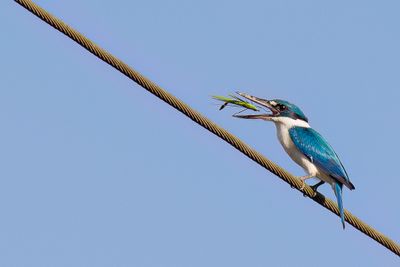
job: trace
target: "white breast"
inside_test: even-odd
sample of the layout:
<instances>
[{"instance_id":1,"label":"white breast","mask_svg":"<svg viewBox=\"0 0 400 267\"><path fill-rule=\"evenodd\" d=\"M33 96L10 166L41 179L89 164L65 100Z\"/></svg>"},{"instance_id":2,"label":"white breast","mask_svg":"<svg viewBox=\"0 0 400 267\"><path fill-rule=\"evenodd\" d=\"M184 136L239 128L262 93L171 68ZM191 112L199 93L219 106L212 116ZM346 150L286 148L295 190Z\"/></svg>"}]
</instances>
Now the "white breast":
<instances>
[{"instance_id":1,"label":"white breast","mask_svg":"<svg viewBox=\"0 0 400 267\"><path fill-rule=\"evenodd\" d=\"M296 120L289 118L276 118L274 121L277 131L277 135L280 142L284 149L291 158L293 160L304 169L307 174L311 174L317 177L318 171L316 166L305 156L300 152L294 144L289 134L289 129L295 126L306 127L310 127L308 123L304 121L300 120Z\"/></svg>"}]
</instances>

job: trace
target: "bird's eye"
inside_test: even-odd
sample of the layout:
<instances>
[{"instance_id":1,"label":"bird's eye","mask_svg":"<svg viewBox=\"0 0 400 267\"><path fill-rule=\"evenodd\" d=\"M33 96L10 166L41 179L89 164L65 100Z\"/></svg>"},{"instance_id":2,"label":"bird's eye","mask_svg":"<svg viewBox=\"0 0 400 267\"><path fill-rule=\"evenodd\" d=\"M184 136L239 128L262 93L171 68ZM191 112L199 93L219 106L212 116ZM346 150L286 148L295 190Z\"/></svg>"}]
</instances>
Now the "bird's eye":
<instances>
[{"instance_id":1,"label":"bird's eye","mask_svg":"<svg viewBox=\"0 0 400 267\"><path fill-rule=\"evenodd\" d=\"M281 104L279 107L281 110L285 110L287 107L286 106Z\"/></svg>"}]
</instances>

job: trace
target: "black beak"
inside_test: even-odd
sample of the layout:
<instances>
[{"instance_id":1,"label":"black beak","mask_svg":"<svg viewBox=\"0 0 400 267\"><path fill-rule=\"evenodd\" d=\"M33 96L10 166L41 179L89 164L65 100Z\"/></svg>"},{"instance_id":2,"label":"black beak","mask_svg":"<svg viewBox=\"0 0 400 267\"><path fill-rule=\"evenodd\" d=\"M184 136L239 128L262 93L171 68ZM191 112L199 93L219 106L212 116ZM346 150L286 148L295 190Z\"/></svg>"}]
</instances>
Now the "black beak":
<instances>
[{"instance_id":1,"label":"black beak","mask_svg":"<svg viewBox=\"0 0 400 267\"><path fill-rule=\"evenodd\" d=\"M271 110L272 114L266 114L246 115L233 115L234 117L248 119L260 119L269 120L279 114L279 110L274 107L269 100L263 99L240 92L237 92L239 95L255 103L267 108Z\"/></svg>"}]
</instances>

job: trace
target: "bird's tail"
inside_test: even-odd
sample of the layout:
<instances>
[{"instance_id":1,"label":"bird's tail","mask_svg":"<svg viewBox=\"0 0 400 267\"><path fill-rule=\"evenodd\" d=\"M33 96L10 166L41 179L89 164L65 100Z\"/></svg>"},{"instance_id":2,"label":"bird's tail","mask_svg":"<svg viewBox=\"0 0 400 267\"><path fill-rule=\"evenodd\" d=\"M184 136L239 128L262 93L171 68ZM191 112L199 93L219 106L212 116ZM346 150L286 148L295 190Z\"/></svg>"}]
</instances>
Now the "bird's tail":
<instances>
[{"instance_id":1,"label":"bird's tail","mask_svg":"<svg viewBox=\"0 0 400 267\"><path fill-rule=\"evenodd\" d=\"M337 202L341 219L342 225L343 225L343 229L345 229L345 224L344 213L342 197L342 185L338 183L334 183L333 187L337 200Z\"/></svg>"}]
</instances>

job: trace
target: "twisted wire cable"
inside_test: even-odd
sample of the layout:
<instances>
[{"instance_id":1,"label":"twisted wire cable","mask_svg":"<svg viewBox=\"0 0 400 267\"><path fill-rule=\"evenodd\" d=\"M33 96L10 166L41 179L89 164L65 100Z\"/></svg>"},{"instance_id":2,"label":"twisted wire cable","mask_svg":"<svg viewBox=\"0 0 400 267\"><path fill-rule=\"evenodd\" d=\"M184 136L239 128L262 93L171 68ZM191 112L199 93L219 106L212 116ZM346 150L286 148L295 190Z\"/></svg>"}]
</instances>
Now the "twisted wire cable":
<instances>
[{"instance_id":1,"label":"twisted wire cable","mask_svg":"<svg viewBox=\"0 0 400 267\"><path fill-rule=\"evenodd\" d=\"M76 42L84 48L119 71L142 87L156 96L182 113L198 124L219 137L231 145L251 159L289 184L289 185L327 209L340 217L337 204L320 193L315 191L309 186L305 185L303 190L301 190L303 183L297 178L250 147L242 141L198 112L145 77L114 56L97 45L77 31L72 28L59 19L49 13L45 10L29 0L13 0L44 21ZM349 224L379 243L400 257L400 246L390 238L381 233L362 221L345 209L345 219Z\"/></svg>"}]
</instances>

